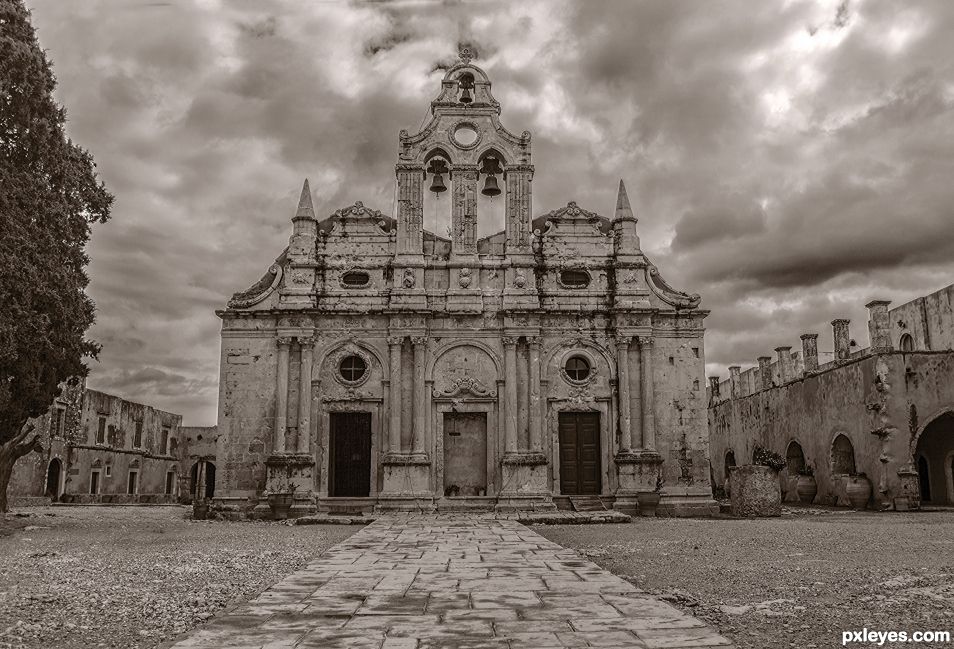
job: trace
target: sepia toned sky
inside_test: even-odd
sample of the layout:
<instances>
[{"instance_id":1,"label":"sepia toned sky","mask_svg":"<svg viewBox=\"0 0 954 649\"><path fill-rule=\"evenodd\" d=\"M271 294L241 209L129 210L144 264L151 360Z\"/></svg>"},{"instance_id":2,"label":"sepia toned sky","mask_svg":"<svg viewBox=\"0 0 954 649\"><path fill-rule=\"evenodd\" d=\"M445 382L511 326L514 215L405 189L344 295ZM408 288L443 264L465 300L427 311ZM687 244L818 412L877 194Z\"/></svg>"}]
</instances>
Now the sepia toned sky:
<instances>
[{"instance_id":1,"label":"sepia toned sky","mask_svg":"<svg viewBox=\"0 0 954 649\"><path fill-rule=\"evenodd\" d=\"M303 177L309 177L320 217L357 200L391 214L398 130L417 130L460 43L473 45L502 106L502 122L513 132L533 132L535 216L575 201L586 208L611 217L619 178L625 179L644 248L672 286L704 296L708 372L723 374L730 363L747 366L782 343L797 346L800 332L818 331L821 354L832 351L830 319L849 316L852 337L867 347L864 303L876 297L902 302L954 282L954 5L948 1L671 1L371 2L226 0L26 0L58 79L57 98L68 109L70 137L93 153L105 183L116 196L112 221L93 230L90 292L99 309L91 336L105 346L99 362L93 362L89 386L184 414L186 425L215 424L220 322L214 313L231 295L256 281L287 243Z\"/></svg>"}]
</instances>

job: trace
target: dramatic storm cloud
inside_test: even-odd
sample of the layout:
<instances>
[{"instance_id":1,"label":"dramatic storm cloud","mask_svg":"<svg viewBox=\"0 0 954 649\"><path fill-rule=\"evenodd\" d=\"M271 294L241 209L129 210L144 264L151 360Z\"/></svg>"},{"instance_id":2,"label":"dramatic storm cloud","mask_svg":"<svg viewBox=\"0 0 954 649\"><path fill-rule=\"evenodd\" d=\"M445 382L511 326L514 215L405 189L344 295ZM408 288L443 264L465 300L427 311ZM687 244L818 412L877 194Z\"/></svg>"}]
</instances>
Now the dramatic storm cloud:
<instances>
[{"instance_id":1,"label":"dramatic storm cloud","mask_svg":"<svg viewBox=\"0 0 954 649\"><path fill-rule=\"evenodd\" d=\"M50 53L58 79L57 98L68 108L70 136L94 154L103 178L116 197L113 222L94 230L90 291L100 309L92 335L105 346L100 362L94 363L89 385L182 413L191 425L215 423L219 343L216 309L259 277L287 242L301 181L309 176L321 216L358 200L391 214L398 130L417 130L460 43L473 45L503 107L502 121L513 131L531 130L534 138L534 212L540 214L572 201L611 216L619 177L626 179L646 250L673 286L701 294L708 310L707 357L711 373L733 363L745 364L805 331L819 331L822 351L832 349L828 320L852 317L852 335L866 345L863 304L872 297L905 301L954 281L954 6L949 2L555 2L314 2L94 0L29 0L41 43Z\"/></svg>"}]
</instances>

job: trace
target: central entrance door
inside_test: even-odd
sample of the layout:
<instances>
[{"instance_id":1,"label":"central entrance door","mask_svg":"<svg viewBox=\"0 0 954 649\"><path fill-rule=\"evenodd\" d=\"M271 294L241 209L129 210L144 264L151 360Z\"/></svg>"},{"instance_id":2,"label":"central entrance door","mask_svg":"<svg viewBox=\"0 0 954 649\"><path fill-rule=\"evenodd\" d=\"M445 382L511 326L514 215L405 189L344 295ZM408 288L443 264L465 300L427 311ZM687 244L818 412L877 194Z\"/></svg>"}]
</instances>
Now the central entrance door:
<instances>
[{"instance_id":1,"label":"central entrance door","mask_svg":"<svg viewBox=\"0 0 954 649\"><path fill-rule=\"evenodd\" d=\"M444 413L444 495L448 497L463 496L485 496L487 487L487 454L486 413Z\"/></svg>"},{"instance_id":2,"label":"central entrance door","mask_svg":"<svg viewBox=\"0 0 954 649\"><path fill-rule=\"evenodd\" d=\"M329 497L368 497L370 493L371 467L371 414L364 412L330 413L329 447Z\"/></svg>"},{"instance_id":3,"label":"central entrance door","mask_svg":"<svg viewBox=\"0 0 954 649\"><path fill-rule=\"evenodd\" d=\"M599 421L599 413L591 412L560 412L559 417L559 446L561 493L565 495L597 495L601 492L600 467Z\"/></svg>"}]
</instances>

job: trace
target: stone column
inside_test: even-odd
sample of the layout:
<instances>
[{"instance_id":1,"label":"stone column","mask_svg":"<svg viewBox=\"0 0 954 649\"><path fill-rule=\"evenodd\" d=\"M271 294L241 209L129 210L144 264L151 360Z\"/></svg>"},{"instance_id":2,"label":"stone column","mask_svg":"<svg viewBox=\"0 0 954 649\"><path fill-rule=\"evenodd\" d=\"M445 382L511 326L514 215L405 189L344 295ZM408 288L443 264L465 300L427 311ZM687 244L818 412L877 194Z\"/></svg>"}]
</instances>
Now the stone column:
<instances>
[{"instance_id":1,"label":"stone column","mask_svg":"<svg viewBox=\"0 0 954 649\"><path fill-rule=\"evenodd\" d=\"M836 319L831 322L833 329L833 335L835 358L837 361L848 360L850 356L850 347L849 326L850 320L846 319Z\"/></svg>"},{"instance_id":2,"label":"stone column","mask_svg":"<svg viewBox=\"0 0 954 649\"><path fill-rule=\"evenodd\" d=\"M400 164L396 168L398 191L397 238L397 254L421 255L423 251L423 187L424 169L422 165Z\"/></svg>"},{"instance_id":3,"label":"stone column","mask_svg":"<svg viewBox=\"0 0 954 649\"><path fill-rule=\"evenodd\" d=\"M476 231L477 213L476 215L478 169L476 165L459 165L452 168L452 255L477 255L477 240Z\"/></svg>"},{"instance_id":4,"label":"stone column","mask_svg":"<svg viewBox=\"0 0 954 649\"><path fill-rule=\"evenodd\" d=\"M775 349L777 355L779 367L780 384L783 384L792 379L793 372L791 354L791 346L780 346Z\"/></svg>"},{"instance_id":5,"label":"stone column","mask_svg":"<svg viewBox=\"0 0 954 649\"><path fill-rule=\"evenodd\" d=\"M865 305L869 312L869 317L868 326L871 351L890 351L893 347L891 339L890 325L888 317L888 306L891 302L887 300L874 300Z\"/></svg>"},{"instance_id":6,"label":"stone column","mask_svg":"<svg viewBox=\"0 0 954 649\"><path fill-rule=\"evenodd\" d=\"M533 174L533 165L513 165L506 168L506 221L505 225L506 235L506 253L519 252L530 252L531 216L531 182Z\"/></svg>"},{"instance_id":7,"label":"stone column","mask_svg":"<svg viewBox=\"0 0 954 649\"><path fill-rule=\"evenodd\" d=\"M806 375L818 369L818 351L817 344L818 334L811 333L801 334L804 369Z\"/></svg>"},{"instance_id":8,"label":"stone column","mask_svg":"<svg viewBox=\"0 0 954 649\"><path fill-rule=\"evenodd\" d=\"M640 355L642 402L642 449L649 451L655 451L655 422L654 399L654 386L652 356L653 339L648 337L639 337Z\"/></svg>"},{"instance_id":9,"label":"stone column","mask_svg":"<svg viewBox=\"0 0 954 649\"><path fill-rule=\"evenodd\" d=\"M300 337L299 342L301 349L300 376L299 403L299 413L298 440L297 449L300 454L310 454L310 439L311 387L313 356L314 337Z\"/></svg>"},{"instance_id":10,"label":"stone column","mask_svg":"<svg viewBox=\"0 0 954 649\"><path fill-rule=\"evenodd\" d=\"M517 419L518 415L517 392L516 340L514 336L503 336L502 341L504 346L505 380L506 393L504 398L505 418L505 453L515 453L517 449Z\"/></svg>"},{"instance_id":11,"label":"stone column","mask_svg":"<svg viewBox=\"0 0 954 649\"><path fill-rule=\"evenodd\" d=\"M426 422L427 398L427 391L425 383L425 369L426 337L413 337L414 383L412 450L415 455L424 454L424 434Z\"/></svg>"},{"instance_id":12,"label":"stone column","mask_svg":"<svg viewBox=\"0 0 954 649\"><path fill-rule=\"evenodd\" d=\"M729 367L730 377L730 398L735 399L739 398L741 395L741 366L735 365Z\"/></svg>"},{"instance_id":13,"label":"stone column","mask_svg":"<svg viewBox=\"0 0 954 649\"><path fill-rule=\"evenodd\" d=\"M530 383L529 390L529 428L530 450L535 453L542 452L542 418L540 394L540 381L541 377L540 358L540 339L536 336L528 336L529 356L528 360L529 370L528 374Z\"/></svg>"},{"instance_id":14,"label":"stone column","mask_svg":"<svg viewBox=\"0 0 954 649\"><path fill-rule=\"evenodd\" d=\"M630 392L629 365L629 338L618 338L616 343L617 349L618 392L620 436L620 453L629 453L632 449L631 401Z\"/></svg>"},{"instance_id":15,"label":"stone column","mask_svg":"<svg viewBox=\"0 0 954 649\"><path fill-rule=\"evenodd\" d=\"M390 349L389 428L388 438L389 442L388 453L393 454L401 453L402 394L401 375L401 358L403 337L388 337L387 341Z\"/></svg>"},{"instance_id":16,"label":"stone column","mask_svg":"<svg viewBox=\"0 0 954 649\"><path fill-rule=\"evenodd\" d=\"M768 356L762 356L757 359L758 360L760 379L761 383L760 388L762 390L767 390L773 386L772 373L770 363L772 358Z\"/></svg>"},{"instance_id":17,"label":"stone column","mask_svg":"<svg viewBox=\"0 0 954 649\"><path fill-rule=\"evenodd\" d=\"M289 364L289 349L292 339L288 337L278 337L277 342L278 350L276 380L276 403L275 426L273 445L274 454L284 453L286 449L286 443L285 439L287 428L288 388Z\"/></svg>"}]
</instances>

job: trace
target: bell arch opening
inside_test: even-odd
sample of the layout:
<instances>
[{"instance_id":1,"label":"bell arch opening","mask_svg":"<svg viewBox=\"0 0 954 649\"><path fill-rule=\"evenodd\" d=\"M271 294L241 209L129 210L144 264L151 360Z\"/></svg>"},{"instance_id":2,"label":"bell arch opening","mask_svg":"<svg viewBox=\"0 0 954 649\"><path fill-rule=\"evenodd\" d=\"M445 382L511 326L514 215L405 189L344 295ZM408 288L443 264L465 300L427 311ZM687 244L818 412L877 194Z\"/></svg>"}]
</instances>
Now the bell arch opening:
<instances>
[{"instance_id":1,"label":"bell arch opening","mask_svg":"<svg viewBox=\"0 0 954 649\"><path fill-rule=\"evenodd\" d=\"M503 231L504 225L506 198L506 179L504 171L505 157L495 149L491 148L482 153L478 161L477 224L477 235L478 239Z\"/></svg>"},{"instance_id":2,"label":"bell arch opening","mask_svg":"<svg viewBox=\"0 0 954 649\"><path fill-rule=\"evenodd\" d=\"M451 157L442 148L435 148L425 156L424 169L422 209L424 229L442 238L450 238L451 234L452 212L451 185L452 181L451 170Z\"/></svg>"}]
</instances>

